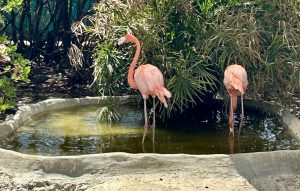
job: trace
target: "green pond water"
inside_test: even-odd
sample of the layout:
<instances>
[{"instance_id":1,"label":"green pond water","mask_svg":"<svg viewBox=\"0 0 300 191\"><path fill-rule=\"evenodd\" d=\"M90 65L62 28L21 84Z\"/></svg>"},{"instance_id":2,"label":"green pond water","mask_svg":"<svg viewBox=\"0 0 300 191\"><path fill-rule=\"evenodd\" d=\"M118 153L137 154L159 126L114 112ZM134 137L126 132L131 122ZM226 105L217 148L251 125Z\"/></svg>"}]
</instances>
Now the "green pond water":
<instances>
[{"instance_id":1,"label":"green pond water","mask_svg":"<svg viewBox=\"0 0 300 191\"><path fill-rule=\"evenodd\" d=\"M212 120L195 121L191 120L173 123L161 123L156 126L156 141L154 145L152 142L152 129L149 130L143 147L141 143L143 132L143 109L136 106L121 106L120 110L123 114L123 120L118 124L112 124L100 123L96 121L96 112L101 107L91 106L80 106L42 114L34 117L5 139L0 142L0 147L3 148L27 154L46 155L73 155L115 152L141 153L145 152L150 153L166 153L171 154L175 153L198 154L213 154L217 153L222 154L282 150L292 150L300 148L297 142L280 122L278 118L264 115L251 113L246 110L243 126L238 134L239 121L236 115L235 130L235 137L230 136L227 123L227 117L217 109Z\"/></svg>"}]
</instances>

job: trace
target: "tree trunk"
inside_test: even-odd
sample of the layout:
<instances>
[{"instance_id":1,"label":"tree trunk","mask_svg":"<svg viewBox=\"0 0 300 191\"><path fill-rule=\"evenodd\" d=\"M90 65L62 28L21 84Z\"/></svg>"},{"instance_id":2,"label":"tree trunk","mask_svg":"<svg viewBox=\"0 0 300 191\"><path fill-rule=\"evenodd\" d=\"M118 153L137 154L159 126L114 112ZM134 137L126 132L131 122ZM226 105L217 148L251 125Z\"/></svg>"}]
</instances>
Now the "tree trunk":
<instances>
[{"instance_id":1,"label":"tree trunk","mask_svg":"<svg viewBox=\"0 0 300 191\"><path fill-rule=\"evenodd\" d=\"M12 34L12 38L15 43L17 43L17 39L16 24L16 15L14 9L11 13L11 24Z\"/></svg>"},{"instance_id":2,"label":"tree trunk","mask_svg":"<svg viewBox=\"0 0 300 191\"><path fill-rule=\"evenodd\" d=\"M68 7L68 1L66 0L64 0L61 7L61 12L60 17L63 29L62 36L63 39L64 53L66 56L66 58L68 58L67 56L68 50L70 46L71 40L71 36L70 13L70 9ZM71 3L72 0L70 0Z\"/></svg>"}]
</instances>

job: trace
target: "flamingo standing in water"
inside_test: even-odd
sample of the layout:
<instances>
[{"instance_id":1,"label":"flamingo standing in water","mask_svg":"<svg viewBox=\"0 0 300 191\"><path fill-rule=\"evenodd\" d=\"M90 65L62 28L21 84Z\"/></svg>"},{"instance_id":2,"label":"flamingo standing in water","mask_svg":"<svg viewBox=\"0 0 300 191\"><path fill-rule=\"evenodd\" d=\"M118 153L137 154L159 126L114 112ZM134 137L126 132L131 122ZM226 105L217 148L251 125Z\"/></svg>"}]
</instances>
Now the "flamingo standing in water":
<instances>
[{"instance_id":1,"label":"flamingo standing in water","mask_svg":"<svg viewBox=\"0 0 300 191\"><path fill-rule=\"evenodd\" d=\"M237 106L237 96L241 95L241 105L242 109L241 114L241 121L243 120L244 116L243 95L244 95L248 85L247 74L246 70L240 65L236 64L232 64L234 65L229 65L226 69L224 73L224 78L223 82L231 98L230 103L229 125L230 133L234 134L234 122L233 113Z\"/></svg>"},{"instance_id":2,"label":"flamingo standing in water","mask_svg":"<svg viewBox=\"0 0 300 191\"><path fill-rule=\"evenodd\" d=\"M131 88L137 89L141 92L144 102L144 118L145 120L143 137L142 144L144 144L144 140L148 129L149 128L147 111L146 100L148 96L152 96L153 100L153 126L152 124L153 132L153 144L155 141L155 96L163 103L166 108L168 107L165 97L170 98L172 94L164 86L164 81L163 76L160 70L156 67L150 64L145 64L141 65L135 70L136 65L141 49L140 43L136 37L130 34L126 34L126 35L118 40L118 45L122 44L125 42L130 42L136 44L136 51L132 62L130 65L128 73L128 82Z\"/></svg>"}]
</instances>

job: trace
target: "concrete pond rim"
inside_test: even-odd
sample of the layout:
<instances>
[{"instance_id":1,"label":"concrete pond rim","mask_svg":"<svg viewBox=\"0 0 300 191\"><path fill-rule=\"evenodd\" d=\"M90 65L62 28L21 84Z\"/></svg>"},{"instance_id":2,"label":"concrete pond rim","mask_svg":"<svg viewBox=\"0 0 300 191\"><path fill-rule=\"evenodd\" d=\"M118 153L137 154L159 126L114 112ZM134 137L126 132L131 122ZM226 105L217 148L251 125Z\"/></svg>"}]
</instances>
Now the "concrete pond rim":
<instances>
[{"instance_id":1,"label":"concrete pond rim","mask_svg":"<svg viewBox=\"0 0 300 191\"><path fill-rule=\"evenodd\" d=\"M121 176L119 169L125 169L124 173L135 173L133 176L141 175L141 172L146 169L153 171L161 169L177 169L179 173L189 173L181 165L189 166L189 162L193 163L202 161L206 161L205 166L196 166L190 169L191 172L203 173L209 183L210 177L213 178L214 171L219 172L220 168L224 175L223 179L218 177L219 181L227 182L230 191L230 182L234 185L238 185L242 182L245 182L246 187L240 186L249 190L255 189L264 190L275 190L281 188L288 190L291 185L288 181L300 179L300 150L292 150L231 154L194 155L184 154L151 154L107 153L72 156L40 156L24 154L4 149L0 149L0 172L14 170L20 174L30 172L36 175L41 173L50 174L56 174L60 176L78 178L83 176L96 174L100 177L105 175L113 179L117 176ZM10 119L0 124L0 139L7 136L18 128L23 123L38 113L79 105L89 105L105 103L108 99L112 99L126 103L136 102L137 96L119 96L115 97L92 97L64 99L49 99L38 103L21 106L15 115ZM272 104L246 99L244 103L246 107L257 110L268 112L281 117L283 124L287 126L293 137L300 143L300 120L286 109ZM107 183L110 189L109 179L105 184L90 183L89 186L100 188ZM294 185L293 189L300 189L300 181ZM204 167L212 165L215 169L208 170ZM234 176L238 179L232 180L228 176ZM126 174L127 179L132 180ZM164 190L160 186L158 190ZM141 161L148 161L145 164ZM165 176L171 172L166 172Z\"/></svg>"}]
</instances>

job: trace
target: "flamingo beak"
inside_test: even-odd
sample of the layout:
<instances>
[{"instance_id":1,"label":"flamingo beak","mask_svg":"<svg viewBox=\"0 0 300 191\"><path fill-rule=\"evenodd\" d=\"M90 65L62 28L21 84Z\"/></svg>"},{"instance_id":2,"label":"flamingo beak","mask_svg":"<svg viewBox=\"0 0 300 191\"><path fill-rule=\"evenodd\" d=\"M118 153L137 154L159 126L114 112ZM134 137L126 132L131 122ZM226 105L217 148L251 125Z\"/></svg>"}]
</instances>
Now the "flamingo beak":
<instances>
[{"instance_id":1,"label":"flamingo beak","mask_svg":"<svg viewBox=\"0 0 300 191\"><path fill-rule=\"evenodd\" d=\"M118 45L120 45L124 43L126 39L124 38L126 37L121 37L123 38L118 39Z\"/></svg>"}]
</instances>

